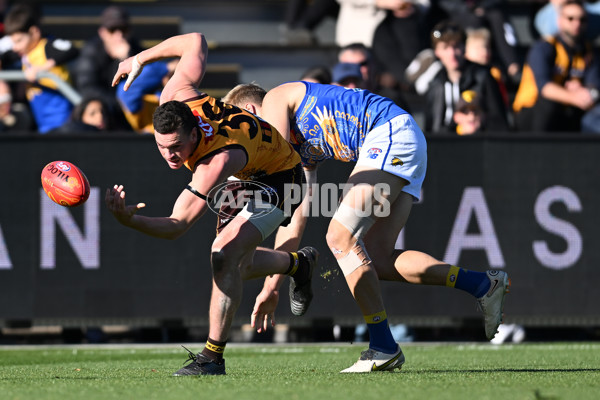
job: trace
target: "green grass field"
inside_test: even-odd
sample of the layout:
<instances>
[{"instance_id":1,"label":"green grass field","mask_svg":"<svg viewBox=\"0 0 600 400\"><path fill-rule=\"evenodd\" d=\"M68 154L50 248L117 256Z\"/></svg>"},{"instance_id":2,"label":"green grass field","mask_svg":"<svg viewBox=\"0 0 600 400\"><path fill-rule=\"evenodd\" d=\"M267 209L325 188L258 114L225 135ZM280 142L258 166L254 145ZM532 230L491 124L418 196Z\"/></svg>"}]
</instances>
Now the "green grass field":
<instances>
[{"instance_id":1,"label":"green grass field","mask_svg":"<svg viewBox=\"0 0 600 400\"><path fill-rule=\"evenodd\" d=\"M401 371L354 375L339 374L340 370L353 363L366 346L329 344L307 345L229 345L226 353L227 375L207 377L171 377L172 373L180 367L187 356L184 350L174 345L138 346L56 346L0 347L0 400L31 399L237 399L509 399L600 399L600 343L585 343L571 342L509 345L469 344L403 344L407 362ZM190 346L193 351L201 350L202 344Z\"/></svg>"}]
</instances>

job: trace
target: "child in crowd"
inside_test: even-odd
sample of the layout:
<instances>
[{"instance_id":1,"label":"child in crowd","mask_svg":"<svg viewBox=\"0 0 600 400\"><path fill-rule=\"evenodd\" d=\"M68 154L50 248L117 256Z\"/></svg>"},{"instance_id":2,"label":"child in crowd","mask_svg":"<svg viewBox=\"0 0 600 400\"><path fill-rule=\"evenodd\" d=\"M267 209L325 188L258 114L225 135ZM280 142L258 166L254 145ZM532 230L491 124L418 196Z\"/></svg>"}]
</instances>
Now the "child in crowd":
<instances>
[{"instance_id":1,"label":"child in crowd","mask_svg":"<svg viewBox=\"0 0 600 400\"><path fill-rule=\"evenodd\" d=\"M48 78L38 79L38 73L46 71L52 73L65 82L70 83L70 75L66 64L78 56L78 51L70 41L58 39L50 39L43 36L40 27L39 15L33 7L25 4L17 4L10 9L4 21L5 35L9 35L13 43L13 51L22 57L22 67L29 84L26 91L27 97L40 134L44 134L63 125L69 118L73 105L67 98L58 91L58 83Z\"/></svg>"},{"instance_id":2,"label":"child in crowd","mask_svg":"<svg viewBox=\"0 0 600 400\"><path fill-rule=\"evenodd\" d=\"M459 135L470 135L480 133L483 128L483 111L479 105L476 92L470 91L466 91L462 93L453 116L454 121L456 124L456 133Z\"/></svg>"}]
</instances>

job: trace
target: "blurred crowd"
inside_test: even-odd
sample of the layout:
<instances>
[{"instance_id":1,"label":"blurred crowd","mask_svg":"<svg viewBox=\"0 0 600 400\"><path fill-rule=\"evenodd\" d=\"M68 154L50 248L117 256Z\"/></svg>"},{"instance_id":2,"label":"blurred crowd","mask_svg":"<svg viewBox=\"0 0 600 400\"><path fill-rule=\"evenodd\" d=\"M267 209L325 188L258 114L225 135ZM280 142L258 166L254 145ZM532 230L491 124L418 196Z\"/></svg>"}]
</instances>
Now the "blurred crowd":
<instances>
[{"instance_id":1,"label":"blurred crowd","mask_svg":"<svg viewBox=\"0 0 600 400\"><path fill-rule=\"evenodd\" d=\"M553 132L600 133L600 71L595 42L600 34L600 3L571 0L536 1L537 11L532 19L533 44L519 43L507 14L509 0L289 0L281 34L284 41L290 44L317 44L315 30L326 18L334 18L336 26L335 39L338 50L337 64L312 66L298 79L364 89L389 97L406 110L423 114L422 130L428 135L477 135L508 132L544 135ZM127 93L110 84L120 61L142 50L125 8L109 5L101 15L97 33L77 47L70 41L48 36L42 31L40 10L28 4L16 4L10 7L0 0L3 23L0 27L0 71L23 71L26 80L0 80L0 132L36 132L40 134L56 134L87 131L152 133L152 116L161 88L174 71L177 60L168 60L148 65ZM60 91L60 82L70 85L81 98L75 102Z\"/></svg>"},{"instance_id":2,"label":"blurred crowd","mask_svg":"<svg viewBox=\"0 0 600 400\"><path fill-rule=\"evenodd\" d=\"M78 133L87 132L121 132L152 133L152 114L158 103L160 91L175 69L177 60L168 60L152 64L145 68L133 87L127 91L122 90L123 82L114 87L110 84L121 61L143 50L132 31L130 17L124 8L117 6L108 6L100 16L100 25L95 36L87 39L79 49L71 41L44 35L41 26L41 14L39 8L29 4L16 4L5 10L2 27L1 64L2 71L23 71L26 80L0 81L0 132L14 132L25 133L33 131L42 134ZM74 89L77 99L69 98L61 89L61 84L65 84Z\"/></svg>"}]
</instances>

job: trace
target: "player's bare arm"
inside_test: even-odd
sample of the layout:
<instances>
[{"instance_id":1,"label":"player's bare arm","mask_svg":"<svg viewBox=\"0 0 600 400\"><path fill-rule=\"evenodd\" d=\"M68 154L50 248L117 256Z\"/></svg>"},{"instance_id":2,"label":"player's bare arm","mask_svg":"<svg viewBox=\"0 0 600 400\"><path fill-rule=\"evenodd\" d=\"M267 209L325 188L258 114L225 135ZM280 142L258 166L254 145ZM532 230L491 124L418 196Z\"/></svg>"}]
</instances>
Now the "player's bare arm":
<instances>
[{"instance_id":1,"label":"player's bare arm","mask_svg":"<svg viewBox=\"0 0 600 400\"><path fill-rule=\"evenodd\" d=\"M136 205L126 205L126 195L123 185L115 185L112 189L108 189L105 196L105 201L109 209L120 223L124 225L154 237L169 239L176 239L182 235L205 213L208 206L207 201L190 190L184 189L175 202L171 215L167 217L150 217L137 214L140 209L144 207L144 202ZM229 149L199 162L194 170L193 176L189 186L197 192L205 196L214 187L242 169L246 163L246 154L240 149Z\"/></svg>"},{"instance_id":2,"label":"player's bare arm","mask_svg":"<svg viewBox=\"0 0 600 400\"><path fill-rule=\"evenodd\" d=\"M160 103L172 100L182 101L198 95L197 89L204 75L208 51L205 36L200 33L190 33L172 37L121 62L113 79L112 86L117 85L121 79L127 78L124 90L128 89L137 76L141 73L144 65L163 59L177 57L181 58L173 75L162 91Z\"/></svg>"},{"instance_id":3,"label":"player's bare arm","mask_svg":"<svg viewBox=\"0 0 600 400\"><path fill-rule=\"evenodd\" d=\"M262 113L261 117L267 121L277 129L284 138L288 141L290 140L290 118L293 118L294 114L306 92L306 88L304 84L300 82L291 82L275 87L266 94L263 100L262 107Z\"/></svg>"}]
</instances>

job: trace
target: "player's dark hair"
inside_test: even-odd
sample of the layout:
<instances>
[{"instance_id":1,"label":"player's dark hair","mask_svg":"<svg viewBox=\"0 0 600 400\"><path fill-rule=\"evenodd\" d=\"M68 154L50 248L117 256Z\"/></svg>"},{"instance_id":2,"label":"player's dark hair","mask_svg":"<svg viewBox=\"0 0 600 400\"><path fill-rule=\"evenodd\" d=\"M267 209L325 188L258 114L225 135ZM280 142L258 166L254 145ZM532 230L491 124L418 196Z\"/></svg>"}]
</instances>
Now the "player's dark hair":
<instances>
[{"instance_id":1,"label":"player's dark hair","mask_svg":"<svg viewBox=\"0 0 600 400\"><path fill-rule=\"evenodd\" d=\"M27 33L32 26L40 27L40 15L37 8L28 4L17 4L10 9L4 20L4 31L5 35L11 35L15 33Z\"/></svg>"},{"instance_id":2,"label":"player's dark hair","mask_svg":"<svg viewBox=\"0 0 600 400\"><path fill-rule=\"evenodd\" d=\"M153 115L153 125L156 132L161 133L168 133L177 132L185 135L189 135L193 129L199 125L197 119L187 104L174 100L161 104L155 111Z\"/></svg>"}]
</instances>

